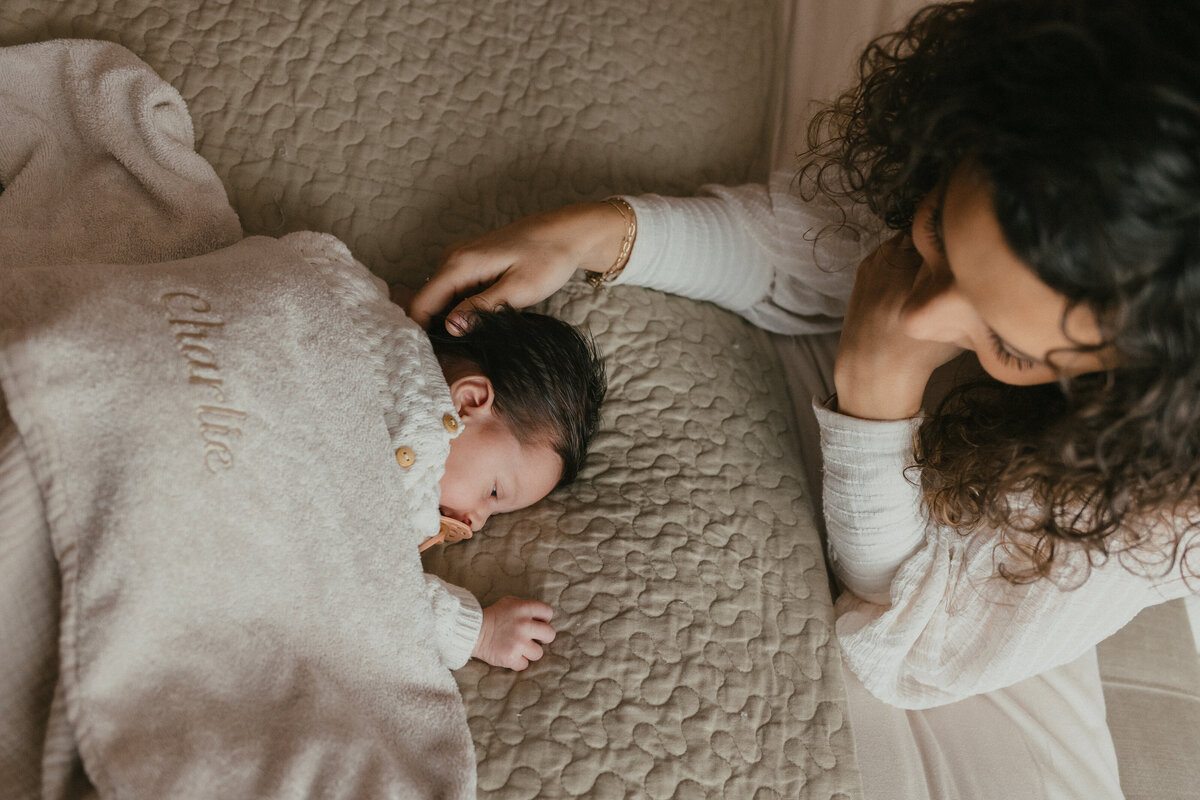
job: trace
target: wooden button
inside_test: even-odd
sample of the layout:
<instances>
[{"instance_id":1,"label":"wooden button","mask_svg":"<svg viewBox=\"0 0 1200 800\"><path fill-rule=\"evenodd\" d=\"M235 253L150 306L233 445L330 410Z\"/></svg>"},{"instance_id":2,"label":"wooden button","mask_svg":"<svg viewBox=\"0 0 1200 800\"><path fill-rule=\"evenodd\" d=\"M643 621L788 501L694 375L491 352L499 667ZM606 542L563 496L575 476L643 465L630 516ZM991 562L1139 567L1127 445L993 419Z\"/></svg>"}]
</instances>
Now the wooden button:
<instances>
[{"instance_id":1,"label":"wooden button","mask_svg":"<svg viewBox=\"0 0 1200 800\"><path fill-rule=\"evenodd\" d=\"M415 462L415 454L413 450L405 445L396 450L395 454L397 462L400 466L406 469L412 466Z\"/></svg>"},{"instance_id":2,"label":"wooden button","mask_svg":"<svg viewBox=\"0 0 1200 800\"><path fill-rule=\"evenodd\" d=\"M443 416L443 424L446 430L451 433L455 433L459 427L459 421L451 414L448 413Z\"/></svg>"}]
</instances>

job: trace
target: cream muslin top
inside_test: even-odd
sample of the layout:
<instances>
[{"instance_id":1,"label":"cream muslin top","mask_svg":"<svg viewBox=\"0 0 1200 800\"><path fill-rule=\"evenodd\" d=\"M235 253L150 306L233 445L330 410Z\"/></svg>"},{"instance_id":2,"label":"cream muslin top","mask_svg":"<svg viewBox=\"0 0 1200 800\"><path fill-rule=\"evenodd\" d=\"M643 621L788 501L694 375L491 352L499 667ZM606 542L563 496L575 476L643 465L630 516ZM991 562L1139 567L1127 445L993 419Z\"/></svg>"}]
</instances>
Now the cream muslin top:
<instances>
[{"instance_id":1,"label":"cream muslin top","mask_svg":"<svg viewBox=\"0 0 1200 800\"><path fill-rule=\"evenodd\" d=\"M1130 621L1142 608L1191 593L1180 564L1196 534L1190 533L1175 556L1133 552L1092 563L1084 552L1065 553L1053 578L1016 585L998 574L1001 564L1025 564L1013 549L1022 535L1013 530L982 528L968 534L931 522L923 508L919 487L904 472L913 463L913 435L921 420L869 421L841 415L819 403L813 406L820 426L824 472L824 511L829 535L829 559L844 590L836 602L837 633L847 664L873 694L892 705L921 709L1000 688L1071 661ZM839 329L857 265L883 238L879 224L852 207L846 213L825 197L803 200L791 173L774 173L768 185L706 186L694 198L626 197L638 214L638 237L629 264L617 281L718 303L766 330L785 334L816 334ZM1155 533L1172 541L1184 520L1161 521ZM838 226L847 217L866 228Z\"/></svg>"}]
</instances>

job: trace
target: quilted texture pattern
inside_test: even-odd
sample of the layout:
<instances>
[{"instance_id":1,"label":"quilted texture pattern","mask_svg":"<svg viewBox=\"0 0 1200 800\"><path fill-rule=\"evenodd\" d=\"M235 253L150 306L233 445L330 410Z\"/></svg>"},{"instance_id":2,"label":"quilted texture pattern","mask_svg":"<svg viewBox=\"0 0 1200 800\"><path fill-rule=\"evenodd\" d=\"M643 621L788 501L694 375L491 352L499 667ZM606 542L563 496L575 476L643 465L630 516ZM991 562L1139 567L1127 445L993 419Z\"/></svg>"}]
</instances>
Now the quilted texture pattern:
<instances>
[{"instance_id":1,"label":"quilted texture pattern","mask_svg":"<svg viewBox=\"0 0 1200 800\"><path fill-rule=\"evenodd\" d=\"M787 399L776 360L761 331L712 306L620 286L597 295L585 286L573 286L550 301L548 311L592 330L609 361L611 388L600 434L579 481L526 512L494 518L473 540L427 553L426 566L475 592L486 604L506 594L533 595L553 605L559 634L544 658L523 674L497 670L475 661L457 673L476 746L481 794L498 798L773 798L857 796L844 786L854 770L825 572L786 412Z\"/></svg>"},{"instance_id":2,"label":"quilted texture pattern","mask_svg":"<svg viewBox=\"0 0 1200 800\"><path fill-rule=\"evenodd\" d=\"M770 0L700 3L689 0L533 0L526 2L419 0L300 0L262 3L249 0L61 0L8 0L0 5L0 44L18 44L60 37L108 39L129 47L183 94L195 121L198 150L220 174L247 233L277 236L300 229L334 233L377 275L414 284L433 268L444 245L533 211L620 192L686 193L704 181L741 182L763 173L774 48L775 3Z\"/></svg>"},{"instance_id":3,"label":"quilted texture pattern","mask_svg":"<svg viewBox=\"0 0 1200 800\"><path fill-rule=\"evenodd\" d=\"M508 593L540 598L554 605L560 635L543 660L522 674L472 664L457 673L477 749L480 795L489 798L858 798L857 780L825 574L775 355L761 332L712 306L621 286L598 295L578 284L552 300L548 309L592 330L609 361L612 387L602 429L581 479L528 511L495 519L471 541L427 552L426 566L490 601ZM443 246L535 210L619 192L687 194L703 182L736 183L763 177L775 54L777 1L494 0L289 0L166 0L6 0L0 7L0 45L76 36L119 41L181 91L195 120L198 150L216 168L247 233L273 235L307 229L336 234L377 274L415 286L432 269Z\"/></svg>"}]
</instances>

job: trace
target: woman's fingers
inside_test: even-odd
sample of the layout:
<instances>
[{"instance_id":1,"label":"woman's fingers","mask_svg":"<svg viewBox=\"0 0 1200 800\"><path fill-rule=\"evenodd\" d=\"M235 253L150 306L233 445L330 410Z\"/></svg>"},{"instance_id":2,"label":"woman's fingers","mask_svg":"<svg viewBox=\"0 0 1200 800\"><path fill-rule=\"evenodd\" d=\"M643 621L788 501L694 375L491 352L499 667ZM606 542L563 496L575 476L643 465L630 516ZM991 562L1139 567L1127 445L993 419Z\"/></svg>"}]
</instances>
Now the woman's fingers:
<instances>
[{"instance_id":1,"label":"woman's fingers","mask_svg":"<svg viewBox=\"0 0 1200 800\"><path fill-rule=\"evenodd\" d=\"M413 320L426 328L433 316L453 305L447 317L447 330L454 335L469 330L472 323L470 312L475 309L490 309L502 304L522 308L544 300L564 285L578 268L606 270L621 251L627 228L623 216L608 203L582 203L527 217L476 238L449 248L435 273L413 298L407 310Z\"/></svg>"},{"instance_id":2,"label":"woman's fingers","mask_svg":"<svg viewBox=\"0 0 1200 800\"><path fill-rule=\"evenodd\" d=\"M447 331L454 335L459 335L470 330L473 325L472 312L476 310L491 310L504 304L519 308L527 307L544 299L562 284L555 285L549 292L540 292L536 286L532 285L527 273L537 267L527 267L523 270L514 268L500 274L494 282L457 303L447 315L446 324Z\"/></svg>"},{"instance_id":3,"label":"woman's fingers","mask_svg":"<svg viewBox=\"0 0 1200 800\"><path fill-rule=\"evenodd\" d=\"M923 280L922 269L929 269L906 235L899 235L886 243L863 261L858 270L843 324L834 371L839 409L842 413L868 419L899 419L911 417L919 411L926 384L934 369L960 351L953 343L910 338L905 331L902 320L905 306L913 297L914 287Z\"/></svg>"},{"instance_id":4,"label":"woman's fingers","mask_svg":"<svg viewBox=\"0 0 1200 800\"><path fill-rule=\"evenodd\" d=\"M473 290L492 283L503 274L503 267L492 267L488 264L453 257L444 260L426 283L413 296L406 310L409 316L420 325L427 328L432 317L447 308L455 298L470 294ZM466 299L459 306L467 305Z\"/></svg>"}]
</instances>

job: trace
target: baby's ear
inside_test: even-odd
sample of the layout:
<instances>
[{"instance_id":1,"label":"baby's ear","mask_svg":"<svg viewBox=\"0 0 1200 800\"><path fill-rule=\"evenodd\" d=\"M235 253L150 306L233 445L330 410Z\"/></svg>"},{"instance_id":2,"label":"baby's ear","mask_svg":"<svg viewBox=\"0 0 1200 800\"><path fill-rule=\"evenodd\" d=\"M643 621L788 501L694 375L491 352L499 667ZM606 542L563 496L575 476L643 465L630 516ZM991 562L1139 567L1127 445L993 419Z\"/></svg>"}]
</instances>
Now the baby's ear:
<instances>
[{"instance_id":1,"label":"baby's ear","mask_svg":"<svg viewBox=\"0 0 1200 800\"><path fill-rule=\"evenodd\" d=\"M453 403L460 416L464 418L491 413L494 400L494 388L490 379L480 374L460 376L450 384L450 391Z\"/></svg>"}]
</instances>

